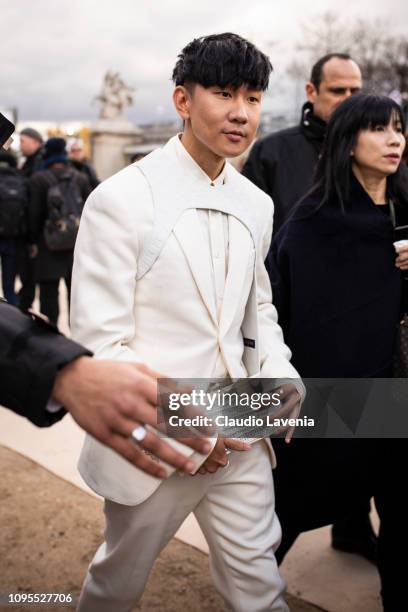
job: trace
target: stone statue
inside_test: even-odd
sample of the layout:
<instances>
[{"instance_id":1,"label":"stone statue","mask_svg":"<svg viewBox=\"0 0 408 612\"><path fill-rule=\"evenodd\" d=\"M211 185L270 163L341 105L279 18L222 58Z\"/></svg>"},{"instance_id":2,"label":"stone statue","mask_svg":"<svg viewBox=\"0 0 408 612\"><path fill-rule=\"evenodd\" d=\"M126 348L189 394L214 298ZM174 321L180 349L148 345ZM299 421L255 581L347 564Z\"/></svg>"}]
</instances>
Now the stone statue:
<instances>
[{"instance_id":1,"label":"stone statue","mask_svg":"<svg viewBox=\"0 0 408 612\"><path fill-rule=\"evenodd\" d=\"M95 99L101 102L100 119L110 120L122 118L124 108L133 104L133 95L134 89L126 85L120 76L118 72L107 71L105 75L101 92Z\"/></svg>"}]
</instances>

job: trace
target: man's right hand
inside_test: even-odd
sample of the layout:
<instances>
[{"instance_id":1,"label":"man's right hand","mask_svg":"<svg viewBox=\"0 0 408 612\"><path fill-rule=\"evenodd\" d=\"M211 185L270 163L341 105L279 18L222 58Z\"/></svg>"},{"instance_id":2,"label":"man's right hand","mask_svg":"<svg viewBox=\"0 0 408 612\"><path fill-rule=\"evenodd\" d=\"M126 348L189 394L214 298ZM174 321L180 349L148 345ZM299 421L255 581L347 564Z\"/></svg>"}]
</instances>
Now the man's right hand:
<instances>
[{"instance_id":1,"label":"man's right hand","mask_svg":"<svg viewBox=\"0 0 408 612\"><path fill-rule=\"evenodd\" d=\"M69 411L74 419L82 428L99 441L113 449L144 472L159 478L165 478L167 473L163 466L149 457L144 450L180 470L190 474L195 465L187 458L151 431L147 431L143 440L136 445L132 440L131 434L138 426L147 424L157 428L157 378L164 377L143 365L117 361L98 360L87 357L80 357L60 370L56 378L51 398ZM184 439L179 441L205 455L211 450L211 446L206 439L194 437L188 440Z\"/></svg>"}]
</instances>

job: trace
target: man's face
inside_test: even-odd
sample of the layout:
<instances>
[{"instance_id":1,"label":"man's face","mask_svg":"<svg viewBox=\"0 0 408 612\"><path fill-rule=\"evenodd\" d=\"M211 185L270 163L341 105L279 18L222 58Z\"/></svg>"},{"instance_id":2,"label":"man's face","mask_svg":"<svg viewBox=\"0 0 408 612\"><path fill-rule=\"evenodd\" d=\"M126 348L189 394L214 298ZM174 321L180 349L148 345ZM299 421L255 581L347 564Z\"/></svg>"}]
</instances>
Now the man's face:
<instances>
[{"instance_id":1,"label":"man's face","mask_svg":"<svg viewBox=\"0 0 408 612\"><path fill-rule=\"evenodd\" d=\"M311 82L306 84L306 91L308 99L313 105L315 115L324 121L327 122L335 109L340 103L350 96L360 91L362 87L362 79L361 72L358 66L354 61L341 59L334 57L324 64L322 72L322 79L318 90Z\"/></svg>"},{"instance_id":2,"label":"man's face","mask_svg":"<svg viewBox=\"0 0 408 612\"><path fill-rule=\"evenodd\" d=\"M82 146L78 145L72 145L69 152L69 157L72 159L76 161L82 161L84 157L84 151Z\"/></svg>"},{"instance_id":3,"label":"man's face","mask_svg":"<svg viewBox=\"0 0 408 612\"><path fill-rule=\"evenodd\" d=\"M186 128L189 132L189 136L194 142L195 148L204 152L208 150L220 158L240 156L248 147L254 138L260 119L262 92L251 89L244 85L235 91L230 87L221 88L216 86L205 88L198 84L186 88L186 99L185 112Z\"/></svg>"},{"instance_id":4,"label":"man's face","mask_svg":"<svg viewBox=\"0 0 408 612\"><path fill-rule=\"evenodd\" d=\"M41 144L37 140L30 137L26 135L20 135L20 148L21 152L25 157L33 155L41 146Z\"/></svg>"}]
</instances>

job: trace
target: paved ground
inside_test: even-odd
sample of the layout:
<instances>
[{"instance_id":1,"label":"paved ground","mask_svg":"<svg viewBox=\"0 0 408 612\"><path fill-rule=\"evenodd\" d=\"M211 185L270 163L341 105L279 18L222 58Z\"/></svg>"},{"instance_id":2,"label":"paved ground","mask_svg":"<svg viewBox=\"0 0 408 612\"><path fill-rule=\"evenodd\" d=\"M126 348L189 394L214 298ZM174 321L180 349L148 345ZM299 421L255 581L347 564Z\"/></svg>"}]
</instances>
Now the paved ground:
<instances>
[{"instance_id":1,"label":"paved ground","mask_svg":"<svg viewBox=\"0 0 408 612\"><path fill-rule=\"evenodd\" d=\"M87 565L101 539L103 526L102 505L99 500L49 472L35 463L13 451L0 446L0 472L2 476L0 487L0 547L1 551L0 593L15 591L35 592L70 593L77 597ZM220 598L213 588L208 570L208 559L205 554L186 544L173 540L165 549L156 563L140 606L136 609L145 612L221 612L224 608ZM317 612L322 609L311 605L288 595L288 601L292 612ZM58 611L73 609L74 606L37 606L14 607L13 610ZM12 610L7 607L0 606L0 610Z\"/></svg>"}]
</instances>

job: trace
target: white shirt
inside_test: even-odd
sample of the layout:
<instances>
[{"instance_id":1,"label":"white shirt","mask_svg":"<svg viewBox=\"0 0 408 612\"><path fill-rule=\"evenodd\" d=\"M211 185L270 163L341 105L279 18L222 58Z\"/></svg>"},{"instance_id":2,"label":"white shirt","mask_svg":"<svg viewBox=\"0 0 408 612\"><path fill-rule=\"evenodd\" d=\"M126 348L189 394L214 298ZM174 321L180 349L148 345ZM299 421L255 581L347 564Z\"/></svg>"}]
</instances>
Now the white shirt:
<instances>
[{"instance_id":1,"label":"white shirt","mask_svg":"<svg viewBox=\"0 0 408 612\"><path fill-rule=\"evenodd\" d=\"M202 238L208 242L211 255L211 262L213 273L214 297L218 319L220 318L228 268L229 244L228 215L218 210L208 210L203 208L197 210L202 230ZM218 176L213 180L207 175L186 150L180 139L181 133L178 138L173 140L174 144L174 151L179 163L186 172L193 173L197 180L208 184L210 202L206 201L206 205L211 204L216 208L216 200L225 183L226 173L226 164ZM214 370L213 377L226 377L228 374L220 351Z\"/></svg>"}]
</instances>

